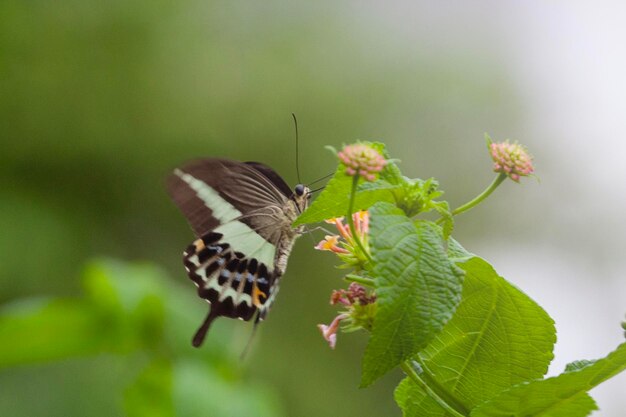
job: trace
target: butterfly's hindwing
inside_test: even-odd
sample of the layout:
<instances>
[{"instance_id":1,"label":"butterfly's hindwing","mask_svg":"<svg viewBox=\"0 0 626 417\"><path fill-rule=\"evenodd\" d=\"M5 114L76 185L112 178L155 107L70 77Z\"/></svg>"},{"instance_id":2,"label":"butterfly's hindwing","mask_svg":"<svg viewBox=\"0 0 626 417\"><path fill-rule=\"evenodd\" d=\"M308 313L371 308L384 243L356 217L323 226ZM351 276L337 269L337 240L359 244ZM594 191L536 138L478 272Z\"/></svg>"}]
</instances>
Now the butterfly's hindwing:
<instances>
[{"instance_id":1,"label":"butterfly's hindwing","mask_svg":"<svg viewBox=\"0 0 626 417\"><path fill-rule=\"evenodd\" d=\"M252 319L258 310L258 320L262 320L268 312L276 290L277 274L270 271L266 264L255 258L248 258L243 253L234 251L230 245L222 241L223 235L214 232L208 234L197 240L187 248L184 254L184 264L190 277L198 287L198 295L211 303L212 307L218 311L219 315L248 321Z\"/></svg>"}]
</instances>

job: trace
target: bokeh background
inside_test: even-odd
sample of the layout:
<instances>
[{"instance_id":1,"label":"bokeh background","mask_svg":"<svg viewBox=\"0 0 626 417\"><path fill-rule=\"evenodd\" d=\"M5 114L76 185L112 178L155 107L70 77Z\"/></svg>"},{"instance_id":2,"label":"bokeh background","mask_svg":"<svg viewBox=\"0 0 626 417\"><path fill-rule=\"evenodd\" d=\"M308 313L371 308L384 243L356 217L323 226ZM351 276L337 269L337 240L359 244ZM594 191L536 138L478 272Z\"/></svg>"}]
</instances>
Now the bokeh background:
<instances>
[{"instance_id":1,"label":"bokeh background","mask_svg":"<svg viewBox=\"0 0 626 417\"><path fill-rule=\"evenodd\" d=\"M165 405L187 416L257 415L278 416L400 416L391 394L400 374L389 375L370 389L358 390L359 364L366 338L363 334L340 335L336 351L328 349L315 326L334 317L327 296L341 284L332 256L312 250L314 239L300 238L277 302L244 363L237 360L251 329L244 323L218 320L202 352L194 351L188 341L206 311L180 265L180 254L193 235L164 192L163 179L173 167L190 158L212 156L264 161L296 184L292 112L297 114L300 126L300 167L305 183L333 171L335 161L323 147L360 139L383 140L409 177L437 177L453 207L479 193L493 178L482 134L523 141L535 156L539 180L504 184L484 205L458 218L455 236L467 249L490 260L499 272L537 300L556 320L558 339L551 375L574 359L602 357L624 339L618 325L626 311L626 283L623 265L626 252L626 141L626 7L619 1L496 2L266 1L262 2L119 0L42 1L2 0L0 8L0 312L25 321L0 338L6 356L0 371L0 416L81 416L166 415L159 408L164 386L176 386L174 396ZM141 338L120 348L115 341L132 339L133 324L125 336L81 322L83 308L129 293L140 294L159 286L156 304L166 301L166 314L138 313L142 320L163 323L172 341L163 352ZM626 379L623 374L593 391L604 417L621 417L626 407ZM72 305L63 313L27 315L54 298ZM66 348L65 330L91 328L78 346ZM135 277L148 283L143 290L126 288ZM153 399L155 410L142 410L141 399ZM90 338L111 341L108 348L95 347Z\"/></svg>"}]
</instances>

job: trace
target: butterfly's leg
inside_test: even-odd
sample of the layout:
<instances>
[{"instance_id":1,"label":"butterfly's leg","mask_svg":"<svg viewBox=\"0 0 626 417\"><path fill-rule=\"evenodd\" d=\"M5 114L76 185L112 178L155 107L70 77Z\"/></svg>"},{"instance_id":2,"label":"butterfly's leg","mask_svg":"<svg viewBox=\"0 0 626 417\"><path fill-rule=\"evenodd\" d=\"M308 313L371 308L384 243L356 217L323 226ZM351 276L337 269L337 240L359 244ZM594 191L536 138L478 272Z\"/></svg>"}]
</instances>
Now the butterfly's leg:
<instances>
[{"instance_id":1,"label":"butterfly's leg","mask_svg":"<svg viewBox=\"0 0 626 417\"><path fill-rule=\"evenodd\" d=\"M301 231L300 234L309 234L316 231L320 230L325 232L327 234L332 235L337 233L332 231L331 231L322 226L315 226L317 227L310 228L306 228Z\"/></svg>"},{"instance_id":2,"label":"butterfly's leg","mask_svg":"<svg viewBox=\"0 0 626 417\"><path fill-rule=\"evenodd\" d=\"M254 321L252 332L244 349L240 356L240 360L244 360L251 346L259 324L260 324L260 313L257 309L256 313L256 317Z\"/></svg>"}]
</instances>

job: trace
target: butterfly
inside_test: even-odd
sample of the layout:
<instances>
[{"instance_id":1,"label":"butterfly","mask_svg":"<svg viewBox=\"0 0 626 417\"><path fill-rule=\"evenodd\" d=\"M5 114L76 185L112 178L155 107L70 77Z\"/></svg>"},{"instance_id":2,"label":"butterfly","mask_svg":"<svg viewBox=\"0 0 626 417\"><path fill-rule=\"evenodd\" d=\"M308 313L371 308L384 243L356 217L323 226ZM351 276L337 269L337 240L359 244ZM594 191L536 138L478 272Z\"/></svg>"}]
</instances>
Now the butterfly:
<instances>
[{"instance_id":1,"label":"butterfly","mask_svg":"<svg viewBox=\"0 0 626 417\"><path fill-rule=\"evenodd\" d=\"M209 313L193 338L192 344L197 348L201 345L212 322L219 317L237 318L246 321L255 320L255 326L266 317L279 289L279 282L286 269L288 258L297 237L303 232L302 226L293 228L291 223L307 208L310 195L310 189L300 183L292 190L282 178L271 168L259 162L242 162L214 158L194 161L174 170L167 180L167 189L174 202L183 213L198 238L188 246L183 255L183 262L188 275L198 288L198 295L210 303Z\"/></svg>"}]
</instances>

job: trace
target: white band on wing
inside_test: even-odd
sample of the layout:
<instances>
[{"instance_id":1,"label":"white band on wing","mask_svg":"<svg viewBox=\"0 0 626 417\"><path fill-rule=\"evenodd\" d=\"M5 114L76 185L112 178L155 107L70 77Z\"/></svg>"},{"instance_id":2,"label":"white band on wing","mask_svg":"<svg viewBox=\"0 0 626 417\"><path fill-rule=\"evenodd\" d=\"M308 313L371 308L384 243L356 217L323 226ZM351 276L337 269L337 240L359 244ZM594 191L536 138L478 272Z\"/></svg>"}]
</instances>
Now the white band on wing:
<instances>
[{"instance_id":1,"label":"white band on wing","mask_svg":"<svg viewBox=\"0 0 626 417\"><path fill-rule=\"evenodd\" d=\"M236 220L242 216L241 212L231 204L220 196L218 192L203 181L196 178L189 174L185 173L178 168L173 172L186 183L195 191L198 198L202 200L207 207L211 209L213 217L220 221L221 225L214 230L214 232L223 234L222 240L230 245L234 251L241 252L248 258L255 258L261 263L265 264L269 272L273 272L276 249L275 245L269 242L244 223Z\"/></svg>"}]
</instances>

